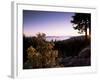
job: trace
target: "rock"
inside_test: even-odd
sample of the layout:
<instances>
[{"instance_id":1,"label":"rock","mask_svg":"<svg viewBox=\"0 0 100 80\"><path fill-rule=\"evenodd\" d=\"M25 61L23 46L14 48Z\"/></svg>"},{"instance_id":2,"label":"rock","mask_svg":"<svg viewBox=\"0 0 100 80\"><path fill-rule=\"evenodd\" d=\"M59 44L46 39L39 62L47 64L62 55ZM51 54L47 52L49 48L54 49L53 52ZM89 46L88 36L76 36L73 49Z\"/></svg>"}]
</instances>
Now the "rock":
<instances>
[{"instance_id":1,"label":"rock","mask_svg":"<svg viewBox=\"0 0 100 80\"><path fill-rule=\"evenodd\" d=\"M86 47L80 51L79 55L77 56L80 58L90 58L91 56L91 51L89 46Z\"/></svg>"},{"instance_id":2,"label":"rock","mask_svg":"<svg viewBox=\"0 0 100 80\"><path fill-rule=\"evenodd\" d=\"M59 62L64 65L66 67L70 67L77 66L75 67L80 66L90 66L91 64L91 58L90 47L88 46L86 47L80 51L79 55L74 57L67 57L61 60L63 61Z\"/></svg>"}]
</instances>

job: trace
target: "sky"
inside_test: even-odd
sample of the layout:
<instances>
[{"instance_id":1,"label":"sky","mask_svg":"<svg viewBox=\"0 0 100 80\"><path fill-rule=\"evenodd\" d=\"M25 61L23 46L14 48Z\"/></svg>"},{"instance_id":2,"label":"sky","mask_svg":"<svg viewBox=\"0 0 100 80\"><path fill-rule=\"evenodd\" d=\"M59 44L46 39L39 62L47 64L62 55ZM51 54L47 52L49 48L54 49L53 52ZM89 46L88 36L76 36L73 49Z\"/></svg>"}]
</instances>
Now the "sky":
<instances>
[{"instance_id":1,"label":"sky","mask_svg":"<svg viewBox=\"0 0 100 80\"><path fill-rule=\"evenodd\" d=\"M72 16L76 13L68 12L59 12L43 11L39 11L27 10L23 10L23 31L25 32L23 32L25 36L34 36L38 33L40 32L41 33L45 33L47 37L48 36L74 36L79 35L76 30L74 30L71 22L70 21L72 20Z\"/></svg>"}]
</instances>

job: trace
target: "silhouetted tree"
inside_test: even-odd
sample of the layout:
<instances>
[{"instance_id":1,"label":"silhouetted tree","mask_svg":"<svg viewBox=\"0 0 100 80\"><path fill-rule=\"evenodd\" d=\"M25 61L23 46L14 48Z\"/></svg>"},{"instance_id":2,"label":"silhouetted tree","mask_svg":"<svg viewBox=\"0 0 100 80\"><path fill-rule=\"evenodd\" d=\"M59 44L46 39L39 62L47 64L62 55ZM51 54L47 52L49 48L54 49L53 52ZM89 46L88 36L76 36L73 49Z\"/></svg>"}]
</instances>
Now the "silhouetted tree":
<instances>
[{"instance_id":1,"label":"silhouetted tree","mask_svg":"<svg viewBox=\"0 0 100 80\"><path fill-rule=\"evenodd\" d=\"M39 33L35 36L31 37L25 37L27 36L23 35L23 58L24 59L23 64L24 65L23 68L25 69L40 68L54 67L58 66L58 50L54 50L54 46L55 46L54 42L50 42L46 41L46 34L44 33Z\"/></svg>"},{"instance_id":2,"label":"silhouetted tree","mask_svg":"<svg viewBox=\"0 0 100 80\"><path fill-rule=\"evenodd\" d=\"M44 33L40 33L36 34L37 38L40 39L45 40L46 38L46 34Z\"/></svg>"},{"instance_id":3,"label":"silhouetted tree","mask_svg":"<svg viewBox=\"0 0 100 80\"><path fill-rule=\"evenodd\" d=\"M87 29L89 29L89 37L91 34L91 14L87 13L75 13L75 15L71 17L74 19L70 22L74 24L72 25L75 27L72 27L76 30L79 30L79 33L81 33L85 32L85 37L87 40Z\"/></svg>"}]
</instances>

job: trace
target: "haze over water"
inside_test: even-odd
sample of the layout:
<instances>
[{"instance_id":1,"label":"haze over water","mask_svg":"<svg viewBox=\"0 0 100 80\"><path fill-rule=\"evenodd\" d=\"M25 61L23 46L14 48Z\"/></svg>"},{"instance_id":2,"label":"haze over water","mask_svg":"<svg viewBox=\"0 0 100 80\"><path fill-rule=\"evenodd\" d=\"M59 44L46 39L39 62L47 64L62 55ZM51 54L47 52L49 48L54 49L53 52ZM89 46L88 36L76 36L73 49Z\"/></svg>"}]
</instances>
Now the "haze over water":
<instances>
[{"instance_id":1,"label":"haze over water","mask_svg":"<svg viewBox=\"0 0 100 80\"><path fill-rule=\"evenodd\" d=\"M46 39L48 41L53 41L51 40L55 41L59 41L64 40L71 38L71 36L47 36Z\"/></svg>"}]
</instances>

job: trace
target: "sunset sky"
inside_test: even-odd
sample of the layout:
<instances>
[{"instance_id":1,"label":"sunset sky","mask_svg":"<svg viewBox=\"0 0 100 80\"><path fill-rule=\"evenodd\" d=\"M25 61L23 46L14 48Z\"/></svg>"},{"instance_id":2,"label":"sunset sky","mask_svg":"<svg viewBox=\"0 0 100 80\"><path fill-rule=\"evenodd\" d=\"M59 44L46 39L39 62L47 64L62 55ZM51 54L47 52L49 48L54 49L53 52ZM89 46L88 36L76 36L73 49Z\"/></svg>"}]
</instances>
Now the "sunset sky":
<instances>
[{"instance_id":1,"label":"sunset sky","mask_svg":"<svg viewBox=\"0 0 100 80\"><path fill-rule=\"evenodd\" d=\"M23 30L24 28L23 32L24 31L23 33L27 36L35 36L38 32L43 33L44 33L48 36L72 36L81 35L77 33L77 30L74 30L71 22L70 22L72 19L72 15L73 17L74 13L66 12L59 12L43 11L35 11L27 10L23 10Z\"/></svg>"}]
</instances>

